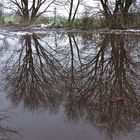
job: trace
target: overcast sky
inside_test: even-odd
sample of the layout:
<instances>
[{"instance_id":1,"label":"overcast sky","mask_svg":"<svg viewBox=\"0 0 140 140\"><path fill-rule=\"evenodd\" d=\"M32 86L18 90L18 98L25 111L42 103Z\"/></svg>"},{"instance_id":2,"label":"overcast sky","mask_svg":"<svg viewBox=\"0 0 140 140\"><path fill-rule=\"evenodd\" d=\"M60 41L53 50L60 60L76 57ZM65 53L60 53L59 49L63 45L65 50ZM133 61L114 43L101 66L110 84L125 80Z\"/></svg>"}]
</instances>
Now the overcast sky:
<instances>
[{"instance_id":1,"label":"overcast sky","mask_svg":"<svg viewBox=\"0 0 140 140\"><path fill-rule=\"evenodd\" d=\"M85 7L82 3L79 7L79 9L77 13L77 16L81 16L87 7L88 10L89 8L90 10L90 11L94 9L93 7L96 7L97 10L98 4L100 2L98 2L94 0L84 0L84 2L82 2L86 5ZM68 10L67 12L68 7L66 6L67 7L61 6L54 6L56 7L57 15L64 16L68 16ZM52 15L53 13L53 9L51 8L50 7L49 11L52 11ZM77 0L74 0L75 5L77 2Z\"/></svg>"},{"instance_id":2,"label":"overcast sky","mask_svg":"<svg viewBox=\"0 0 140 140\"><path fill-rule=\"evenodd\" d=\"M82 5L81 4L77 13L77 16L81 16L85 10L85 9L89 9L90 11L90 13L96 14L95 10L96 11L102 7L98 5L100 5L100 2L96 2L99 0L82 0L84 1L83 3L87 6ZM68 16L68 7L66 6L60 6L52 5L48 10L48 12L46 12L46 15L51 16L55 15L54 14L54 6L56 9L57 16ZM44 9L46 5L45 4L42 6L42 10ZM7 5L9 4L8 0L1 0L7 2L8 2ZM74 0L75 5L76 4L78 0ZM11 14L11 11L10 10L6 10L6 12L10 12ZM112 1L116 1L114 0L109 0ZM136 0L139 1L140 3L140 0Z\"/></svg>"},{"instance_id":3,"label":"overcast sky","mask_svg":"<svg viewBox=\"0 0 140 140\"><path fill-rule=\"evenodd\" d=\"M68 8L67 6L60 6L52 5L49 9L48 7L48 12L46 12L46 15L51 16L55 15L54 14L54 6L56 8L56 12L58 16L68 16L68 10L67 12ZM87 5L86 7L91 8L89 7L97 7L97 1L95 0L83 0L83 4L84 2L86 6ZM85 10L85 6L84 5L80 5L79 9L77 13L77 15L81 16L82 14ZM8 7L8 5L11 6L11 4L9 4L8 0L2 0L6 2L4 3L8 3L3 6L6 6ZM4 9L6 10L3 10L7 13L11 13L11 10ZM47 4L46 5L44 4L41 9L42 11L44 9ZM76 4L78 0L74 0L75 5ZM92 8L89 10L94 9Z\"/></svg>"}]
</instances>

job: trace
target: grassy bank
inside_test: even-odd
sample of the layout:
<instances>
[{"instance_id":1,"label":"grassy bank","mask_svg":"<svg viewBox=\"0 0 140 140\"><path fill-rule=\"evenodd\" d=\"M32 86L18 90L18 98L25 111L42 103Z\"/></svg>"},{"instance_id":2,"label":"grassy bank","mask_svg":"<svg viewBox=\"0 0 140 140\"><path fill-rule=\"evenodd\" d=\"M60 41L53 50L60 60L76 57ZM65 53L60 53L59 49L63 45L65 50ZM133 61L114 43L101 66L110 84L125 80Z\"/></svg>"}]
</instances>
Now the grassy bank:
<instances>
[{"instance_id":1,"label":"grassy bank","mask_svg":"<svg viewBox=\"0 0 140 140\"><path fill-rule=\"evenodd\" d=\"M106 28L105 23L103 18L88 17L84 17L77 19L73 20L75 21L70 21L68 22L66 18L62 17L52 18L54 17L39 17L36 21L31 24L26 25L20 22L20 17L16 16L5 16L1 22L0 20L0 25L3 26L13 26L17 27L32 26L32 25L37 26L41 24L44 24L55 23L62 26L59 27L64 28L68 28L81 29L85 30L92 29L99 29ZM126 26L129 28L135 28L140 29L140 24L139 20L135 20L135 21L132 22L134 23L127 22L130 23Z\"/></svg>"}]
</instances>

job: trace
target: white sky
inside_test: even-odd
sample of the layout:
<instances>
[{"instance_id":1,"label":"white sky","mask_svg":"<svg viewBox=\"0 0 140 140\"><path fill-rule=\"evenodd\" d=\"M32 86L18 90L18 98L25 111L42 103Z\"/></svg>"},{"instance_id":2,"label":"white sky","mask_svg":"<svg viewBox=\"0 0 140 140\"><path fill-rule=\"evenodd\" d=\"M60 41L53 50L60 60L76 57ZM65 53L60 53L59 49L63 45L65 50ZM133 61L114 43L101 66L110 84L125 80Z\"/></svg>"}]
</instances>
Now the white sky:
<instances>
[{"instance_id":1,"label":"white sky","mask_svg":"<svg viewBox=\"0 0 140 140\"><path fill-rule=\"evenodd\" d=\"M56 6L52 5L49 9L48 7L48 12L46 12L46 15L51 16L55 15L54 14L54 7L56 7L56 12L58 17L59 15L62 16L68 16L68 10L67 12L68 7L66 6ZM96 0L83 0L83 2L88 6L86 7L95 7L96 4L97 6L97 4ZM77 15L80 15L78 16L82 15L82 14L85 10L85 9L83 5L81 5L80 4L79 9L77 13ZM6 2L4 3L8 3L3 6L7 5L8 8L8 4L10 7L8 0L2 0ZM8 9L4 10L7 12L5 13L11 13L11 10L7 10ZM46 5L44 4L42 7L42 11L44 9ZM75 5L76 4L78 0L74 0ZM94 9L92 8L89 10Z\"/></svg>"},{"instance_id":2,"label":"white sky","mask_svg":"<svg viewBox=\"0 0 140 140\"><path fill-rule=\"evenodd\" d=\"M95 11L95 6L97 11L98 2L97 4L97 1L93 0L83 0L84 2L83 3L87 6L84 6L82 3L79 7L79 9L77 13L77 16L81 16L85 10L85 7L87 8L88 6L88 8L90 11L90 13L92 9L93 10L94 9ZM58 15L63 16L68 16L68 10L67 12L68 7L66 6L67 7L61 6L54 6L56 7L57 17ZM50 11L52 11L50 14L51 14L55 13L53 11L55 11L51 8L50 7ZM77 0L74 0L75 5L77 2Z\"/></svg>"},{"instance_id":3,"label":"white sky","mask_svg":"<svg viewBox=\"0 0 140 140\"><path fill-rule=\"evenodd\" d=\"M68 16L68 10L67 12L68 7L66 6L56 6L52 5L48 10L48 13L47 11L46 15L51 16L55 15L54 14L54 7L56 7L56 10L57 16ZM88 8L90 11L90 13L96 14L95 10L96 12L99 8L100 2L96 2L99 0L82 0ZM85 6L82 5L81 4L77 13L77 16L81 16L84 12L85 10ZM74 0L75 5L76 4L78 0ZM46 6L45 3L43 7L42 5L42 11L45 6ZM7 0L1 0L7 2L9 1ZM140 0L136 0L139 2L140 4ZM112 1L116 1L114 0L109 0ZM8 11L9 13L9 10L5 10ZM9 4L8 2L7 4Z\"/></svg>"},{"instance_id":4,"label":"white sky","mask_svg":"<svg viewBox=\"0 0 140 140\"><path fill-rule=\"evenodd\" d=\"M95 10L95 6L97 11L97 2L96 2L93 0L84 0L84 2L86 6L82 5L80 5L77 15L81 15L84 11L85 13L85 8L86 8L90 11L88 12L92 12L92 10ZM74 0L75 2L78 0ZM58 11L59 11L59 10L58 9Z\"/></svg>"}]
</instances>

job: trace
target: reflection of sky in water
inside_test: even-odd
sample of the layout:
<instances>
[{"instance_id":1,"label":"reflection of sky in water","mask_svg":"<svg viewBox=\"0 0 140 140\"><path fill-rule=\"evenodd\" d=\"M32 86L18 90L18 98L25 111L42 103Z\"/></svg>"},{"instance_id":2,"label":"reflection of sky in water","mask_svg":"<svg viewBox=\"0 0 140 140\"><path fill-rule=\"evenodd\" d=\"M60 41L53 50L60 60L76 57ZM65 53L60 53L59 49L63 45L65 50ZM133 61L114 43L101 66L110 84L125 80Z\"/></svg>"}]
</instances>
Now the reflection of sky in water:
<instances>
[{"instance_id":1,"label":"reflection of sky in water","mask_svg":"<svg viewBox=\"0 0 140 140\"><path fill-rule=\"evenodd\" d=\"M140 59L139 52L139 42L138 37L127 34L124 39L124 35L104 34L94 34L88 33L84 34L80 33L59 33L51 32L48 34L32 35L30 34L26 35L20 34L20 36L11 36L5 37L1 36L0 45L0 60L2 73L0 78L6 78L0 83L4 84L4 83L8 84L7 88L1 93L2 107L11 107L11 111L16 113L11 115L13 120L8 125L23 129L23 140L39 139L42 140L50 139L48 140L93 140L93 138L103 140L108 140L109 138L105 137L104 134L109 135L111 140L111 132L115 136L115 132L112 132L108 128L115 124L114 128L111 129L116 132L116 135L120 135L120 139L125 140L125 139L130 140L133 138L132 130L136 136L138 131L136 127L139 123L139 100L139 94L135 98L135 93L140 94L139 85L140 81L138 73L140 64L138 63ZM128 137L124 137L123 134L128 134ZM114 120L111 122L111 115ZM18 62L20 56L22 60ZM39 104L34 104L36 100ZM126 86L130 84L131 88ZM19 84L25 83L25 85L21 85ZM11 89L8 91L8 86ZM47 87L49 92L48 93L46 87ZM36 96L33 95L34 92Z\"/></svg>"}]
</instances>

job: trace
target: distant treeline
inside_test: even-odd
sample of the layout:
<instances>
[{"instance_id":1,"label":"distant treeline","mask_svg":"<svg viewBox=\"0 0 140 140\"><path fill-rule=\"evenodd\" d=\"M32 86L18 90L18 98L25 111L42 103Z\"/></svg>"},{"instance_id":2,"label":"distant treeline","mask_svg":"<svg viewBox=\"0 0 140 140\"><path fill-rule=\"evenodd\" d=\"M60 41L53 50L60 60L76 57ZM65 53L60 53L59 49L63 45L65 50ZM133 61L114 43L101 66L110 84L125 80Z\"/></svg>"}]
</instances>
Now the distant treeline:
<instances>
[{"instance_id":1,"label":"distant treeline","mask_svg":"<svg viewBox=\"0 0 140 140\"><path fill-rule=\"evenodd\" d=\"M31 24L44 23L53 22L57 23L61 23L62 27L83 28L83 29L92 28L102 28L117 29L136 28L140 28L140 1L138 0L111 0L113 1L107 0L95 0L98 2L98 6L92 5L88 6L84 0L77 0L77 4L75 0L43 0L30 0L32 1L24 0L10 0L9 2L11 3L10 7L6 7L8 9L12 9L13 13L10 15L15 15L11 17L4 16L5 14L3 9L5 8L4 4L1 1L0 6L0 15L1 23L7 23L11 25L12 23L12 25L16 23L21 26L27 26ZM67 7L67 10L68 16L64 18L57 15L56 5L58 7ZM45 16L48 11L48 10L52 5L54 8L52 15L52 17L47 17ZM85 6L82 16L78 16L79 12L80 6ZM13 10L11 7L14 7ZM96 15L95 13L96 10Z\"/></svg>"}]
</instances>

